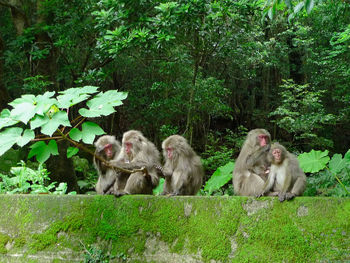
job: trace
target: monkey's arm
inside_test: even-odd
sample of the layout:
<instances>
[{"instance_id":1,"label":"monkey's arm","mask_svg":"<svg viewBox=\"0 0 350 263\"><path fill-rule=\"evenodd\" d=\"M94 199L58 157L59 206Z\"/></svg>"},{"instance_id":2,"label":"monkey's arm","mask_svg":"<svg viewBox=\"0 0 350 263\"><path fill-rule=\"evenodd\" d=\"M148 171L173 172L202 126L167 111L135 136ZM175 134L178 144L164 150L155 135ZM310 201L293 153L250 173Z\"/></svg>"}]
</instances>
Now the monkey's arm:
<instances>
[{"instance_id":1,"label":"monkey's arm","mask_svg":"<svg viewBox=\"0 0 350 263\"><path fill-rule=\"evenodd\" d=\"M253 169L257 162L258 162L263 158L265 158L265 156L268 152L270 148L270 145L266 145L251 153L253 154L248 155L246 161L246 165L248 170Z\"/></svg>"},{"instance_id":2,"label":"monkey's arm","mask_svg":"<svg viewBox=\"0 0 350 263\"><path fill-rule=\"evenodd\" d=\"M276 177L276 173L272 171L270 171L267 181L265 182L260 194L259 194L255 197L260 197L264 195L269 191L270 191L273 186L275 182Z\"/></svg>"},{"instance_id":3,"label":"monkey's arm","mask_svg":"<svg viewBox=\"0 0 350 263\"><path fill-rule=\"evenodd\" d=\"M288 200L293 198L294 196L293 194L287 193L287 192L290 187L292 180L292 176L291 171L289 166L288 168L288 160L285 160L286 163L282 165L287 165L286 170L284 181L281 192L278 194L280 202L283 202L284 200Z\"/></svg>"}]
</instances>

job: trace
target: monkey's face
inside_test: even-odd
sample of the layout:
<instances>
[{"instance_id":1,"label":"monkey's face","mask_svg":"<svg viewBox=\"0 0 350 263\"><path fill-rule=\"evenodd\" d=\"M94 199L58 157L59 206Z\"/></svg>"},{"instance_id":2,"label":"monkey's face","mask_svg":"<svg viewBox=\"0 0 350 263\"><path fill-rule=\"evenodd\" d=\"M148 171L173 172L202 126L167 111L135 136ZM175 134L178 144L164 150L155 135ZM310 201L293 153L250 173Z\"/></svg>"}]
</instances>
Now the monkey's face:
<instances>
[{"instance_id":1,"label":"monkey's face","mask_svg":"<svg viewBox=\"0 0 350 263\"><path fill-rule=\"evenodd\" d=\"M258 143L261 147L266 146L269 142L269 136L265 134L259 134L257 138L258 138Z\"/></svg>"},{"instance_id":2,"label":"monkey's face","mask_svg":"<svg viewBox=\"0 0 350 263\"><path fill-rule=\"evenodd\" d=\"M113 146L112 144L106 144L103 148L104 153L107 159L109 159L109 160L113 158L114 153Z\"/></svg>"},{"instance_id":3,"label":"monkey's face","mask_svg":"<svg viewBox=\"0 0 350 263\"><path fill-rule=\"evenodd\" d=\"M173 156L173 148L171 147L166 147L166 149L165 149L167 154L167 158L171 160L172 160Z\"/></svg>"},{"instance_id":4,"label":"monkey's face","mask_svg":"<svg viewBox=\"0 0 350 263\"><path fill-rule=\"evenodd\" d=\"M272 154L276 163L280 163L282 160L282 151L280 149L276 148L272 150Z\"/></svg>"},{"instance_id":5,"label":"monkey's face","mask_svg":"<svg viewBox=\"0 0 350 263\"><path fill-rule=\"evenodd\" d=\"M126 141L124 144L125 148L125 152L128 157L130 158L131 155L132 157L133 147L133 143L129 141Z\"/></svg>"}]
</instances>

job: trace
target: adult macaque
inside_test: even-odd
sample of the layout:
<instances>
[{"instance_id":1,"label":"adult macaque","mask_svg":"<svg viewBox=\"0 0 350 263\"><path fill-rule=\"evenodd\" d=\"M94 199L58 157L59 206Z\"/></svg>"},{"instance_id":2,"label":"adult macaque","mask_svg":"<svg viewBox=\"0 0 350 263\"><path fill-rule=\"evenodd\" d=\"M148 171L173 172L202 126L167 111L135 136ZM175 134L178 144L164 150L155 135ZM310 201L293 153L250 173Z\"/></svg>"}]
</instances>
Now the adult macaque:
<instances>
[{"instance_id":1,"label":"adult macaque","mask_svg":"<svg viewBox=\"0 0 350 263\"><path fill-rule=\"evenodd\" d=\"M162 146L165 164L162 170L165 178L163 194L178 195L195 195L199 190L202 184L204 173L200 159L188 143L185 138L179 135L172 135L162 142Z\"/></svg>"},{"instance_id":2,"label":"adult macaque","mask_svg":"<svg viewBox=\"0 0 350 263\"><path fill-rule=\"evenodd\" d=\"M113 187L112 187L115 183L117 176L116 172L112 169L106 166L102 161L98 159L94 156L93 161L95 167L99 175L97 183L95 189L98 194L105 194L109 192ZM96 150L94 154L100 157L109 162L117 157L120 151L121 147L120 142L116 140L114 136L104 135L98 139L95 143Z\"/></svg>"},{"instance_id":3,"label":"adult macaque","mask_svg":"<svg viewBox=\"0 0 350 263\"><path fill-rule=\"evenodd\" d=\"M122 147L117 159L112 161L111 164L122 168L132 170L145 168L145 172L136 172L131 174L128 178L124 189L114 187L116 196L120 196L126 194L152 194L154 188L158 185L159 181L158 175L155 166L160 165L160 154L155 145L142 135L141 131L131 130L124 133L122 141Z\"/></svg>"},{"instance_id":4,"label":"adult macaque","mask_svg":"<svg viewBox=\"0 0 350 263\"><path fill-rule=\"evenodd\" d=\"M273 191L267 195L274 196L278 196L280 201L289 200L297 196L302 195L305 189L306 185L306 177L300 166L297 158L292 154L287 151L285 147L278 143L274 143L269 151L268 158L271 164L269 175L260 194L257 196L261 196L271 191Z\"/></svg>"},{"instance_id":5,"label":"adult macaque","mask_svg":"<svg viewBox=\"0 0 350 263\"><path fill-rule=\"evenodd\" d=\"M245 141L243 145L240 153L235 163L235 167L233 173L233 181L234 191L236 195L245 196L255 196L261 193L264 186L265 181L267 180L268 168L267 155L270 148L270 144L271 138L270 134L267 130L263 129L254 129L249 132Z\"/></svg>"}]
</instances>

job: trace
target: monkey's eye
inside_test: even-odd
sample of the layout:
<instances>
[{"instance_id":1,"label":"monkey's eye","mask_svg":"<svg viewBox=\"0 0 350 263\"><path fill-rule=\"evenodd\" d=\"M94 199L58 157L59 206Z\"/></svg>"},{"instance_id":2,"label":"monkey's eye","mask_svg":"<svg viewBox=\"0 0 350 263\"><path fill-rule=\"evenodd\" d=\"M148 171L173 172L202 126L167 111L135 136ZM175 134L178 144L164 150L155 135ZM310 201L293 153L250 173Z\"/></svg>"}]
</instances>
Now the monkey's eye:
<instances>
[{"instance_id":1,"label":"monkey's eye","mask_svg":"<svg viewBox=\"0 0 350 263\"><path fill-rule=\"evenodd\" d=\"M126 141L125 146L130 147L132 146L132 143L131 142L127 142Z\"/></svg>"}]
</instances>

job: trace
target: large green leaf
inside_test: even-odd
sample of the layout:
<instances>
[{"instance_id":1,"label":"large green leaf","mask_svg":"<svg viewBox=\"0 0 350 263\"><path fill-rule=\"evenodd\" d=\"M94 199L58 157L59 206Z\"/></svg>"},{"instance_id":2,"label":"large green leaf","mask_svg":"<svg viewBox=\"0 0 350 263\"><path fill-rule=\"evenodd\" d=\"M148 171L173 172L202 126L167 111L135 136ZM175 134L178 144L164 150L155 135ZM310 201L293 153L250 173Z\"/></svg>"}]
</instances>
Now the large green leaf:
<instances>
[{"instance_id":1,"label":"large green leaf","mask_svg":"<svg viewBox=\"0 0 350 263\"><path fill-rule=\"evenodd\" d=\"M19 122L18 120L15 120L10 117L10 111L7 109L3 109L0 114L0 129L3 129L1 128L11 126Z\"/></svg>"},{"instance_id":2,"label":"large green leaf","mask_svg":"<svg viewBox=\"0 0 350 263\"><path fill-rule=\"evenodd\" d=\"M310 13L313 8L315 3L314 4L314 0L305 0L305 7L308 14Z\"/></svg>"},{"instance_id":3,"label":"large green leaf","mask_svg":"<svg viewBox=\"0 0 350 263\"><path fill-rule=\"evenodd\" d=\"M79 112L82 116L91 118L94 117L107 116L115 112L115 111L114 107L119 106L123 104L122 101L123 100L127 97L127 93L125 92L119 92L116 90L110 90L104 93L102 92L97 95L92 99L87 102L87 107L88 105L89 109L83 108L79 110Z\"/></svg>"},{"instance_id":4,"label":"large green leaf","mask_svg":"<svg viewBox=\"0 0 350 263\"><path fill-rule=\"evenodd\" d=\"M35 99L36 106L35 110L37 114L42 115L48 111L52 105L58 104L57 100L54 98L50 98L56 93L54 92L46 92L42 95L38 95Z\"/></svg>"},{"instance_id":5,"label":"large green leaf","mask_svg":"<svg viewBox=\"0 0 350 263\"><path fill-rule=\"evenodd\" d=\"M17 143L20 147L22 147L35 138L35 136L34 131L26 129L23 134L22 136L22 133L23 129L18 127L11 127L13 128L8 128L1 132L0 135L0 155L4 154L7 150L9 150L13 145Z\"/></svg>"},{"instance_id":6,"label":"large green leaf","mask_svg":"<svg viewBox=\"0 0 350 263\"><path fill-rule=\"evenodd\" d=\"M82 137L82 133L78 128L74 128L69 132L69 136L72 137L70 138L76 141L80 141Z\"/></svg>"},{"instance_id":7,"label":"large green leaf","mask_svg":"<svg viewBox=\"0 0 350 263\"><path fill-rule=\"evenodd\" d=\"M210 195L213 191L214 191L219 189L228 182L232 179L232 174L234 167L234 162L230 162L225 165L218 168L207 182L204 188L204 190L209 192Z\"/></svg>"},{"instance_id":8,"label":"large green leaf","mask_svg":"<svg viewBox=\"0 0 350 263\"><path fill-rule=\"evenodd\" d=\"M22 95L22 97L15 100L8 104L14 107L13 108L11 112L11 118L17 120L21 121L26 124L36 113L35 96L33 95Z\"/></svg>"},{"instance_id":9,"label":"large green leaf","mask_svg":"<svg viewBox=\"0 0 350 263\"><path fill-rule=\"evenodd\" d=\"M50 121L50 118L46 115L40 116L42 115L36 115L30 122L31 129L33 130L39 127L43 127L42 126Z\"/></svg>"},{"instance_id":10,"label":"large green leaf","mask_svg":"<svg viewBox=\"0 0 350 263\"><path fill-rule=\"evenodd\" d=\"M343 169L347 166L347 162L344 157L344 159L343 159L341 154L334 154L332 158L329 163L329 169L330 169L332 173L337 174Z\"/></svg>"},{"instance_id":11,"label":"large green leaf","mask_svg":"<svg viewBox=\"0 0 350 263\"><path fill-rule=\"evenodd\" d=\"M33 130L27 129L26 129L23 134L22 136L17 139L17 144L21 147L22 147L27 144L32 140L35 138L35 134Z\"/></svg>"},{"instance_id":12,"label":"large green leaf","mask_svg":"<svg viewBox=\"0 0 350 263\"><path fill-rule=\"evenodd\" d=\"M317 172L325 168L330 159L328 155L328 150L321 152L323 151L317 151L313 150L308 153L304 153L299 155L298 158L300 165L304 172L308 172L313 173Z\"/></svg>"},{"instance_id":13,"label":"large green leaf","mask_svg":"<svg viewBox=\"0 0 350 263\"><path fill-rule=\"evenodd\" d=\"M43 163L49 158L51 154L54 155L58 155L58 149L57 144L55 140L51 140L47 145L44 141L41 141L37 142L30 146L31 149L28 155L28 158L33 158L31 157L36 156L37 161L41 163Z\"/></svg>"},{"instance_id":14,"label":"large green leaf","mask_svg":"<svg viewBox=\"0 0 350 263\"><path fill-rule=\"evenodd\" d=\"M344 158L348 166L349 164L350 166L350 148L345 155Z\"/></svg>"},{"instance_id":15,"label":"large green leaf","mask_svg":"<svg viewBox=\"0 0 350 263\"><path fill-rule=\"evenodd\" d=\"M3 154L13 146L21 136L23 129L18 127L14 127L12 128L8 128L1 132L0 135L0 155L2 155Z\"/></svg>"},{"instance_id":16,"label":"large green leaf","mask_svg":"<svg viewBox=\"0 0 350 263\"><path fill-rule=\"evenodd\" d=\"M61 108L68 108L81 102L89 98L91 94L96 93L98 89L98 87L92 86L86 86L82 87L76 88L71 88L64 91L58 93L62 94L57 97L58 103L58 107Z\"/></svg>"},{"instance_id":17,"label":"large green leaf","mask_svg":"<svg viewBox=\"0 0 350 263\"><path fill-rule=\"evenodd\" d=\"M56 131L59 126L66 126L70 127L71 125L68 118L67 112L63 111L58 111L60 112L55 113L49 121L42 125L41 131L42 133L47 135L50 136Z\"/></svg>"},{"instance_id":18,"label":"large green leaf","mask_svg":"<svg viewBox=\"0 0 350 263\"><path fill-rule=\"evenodd\" d=\"M94 140L96 135L100 135L105 134L105 133L101 127L95 123L91 122L84 122L82 125L82 139L84 143L88 144L92 144Z\"/></svg>"}]
</instances>

